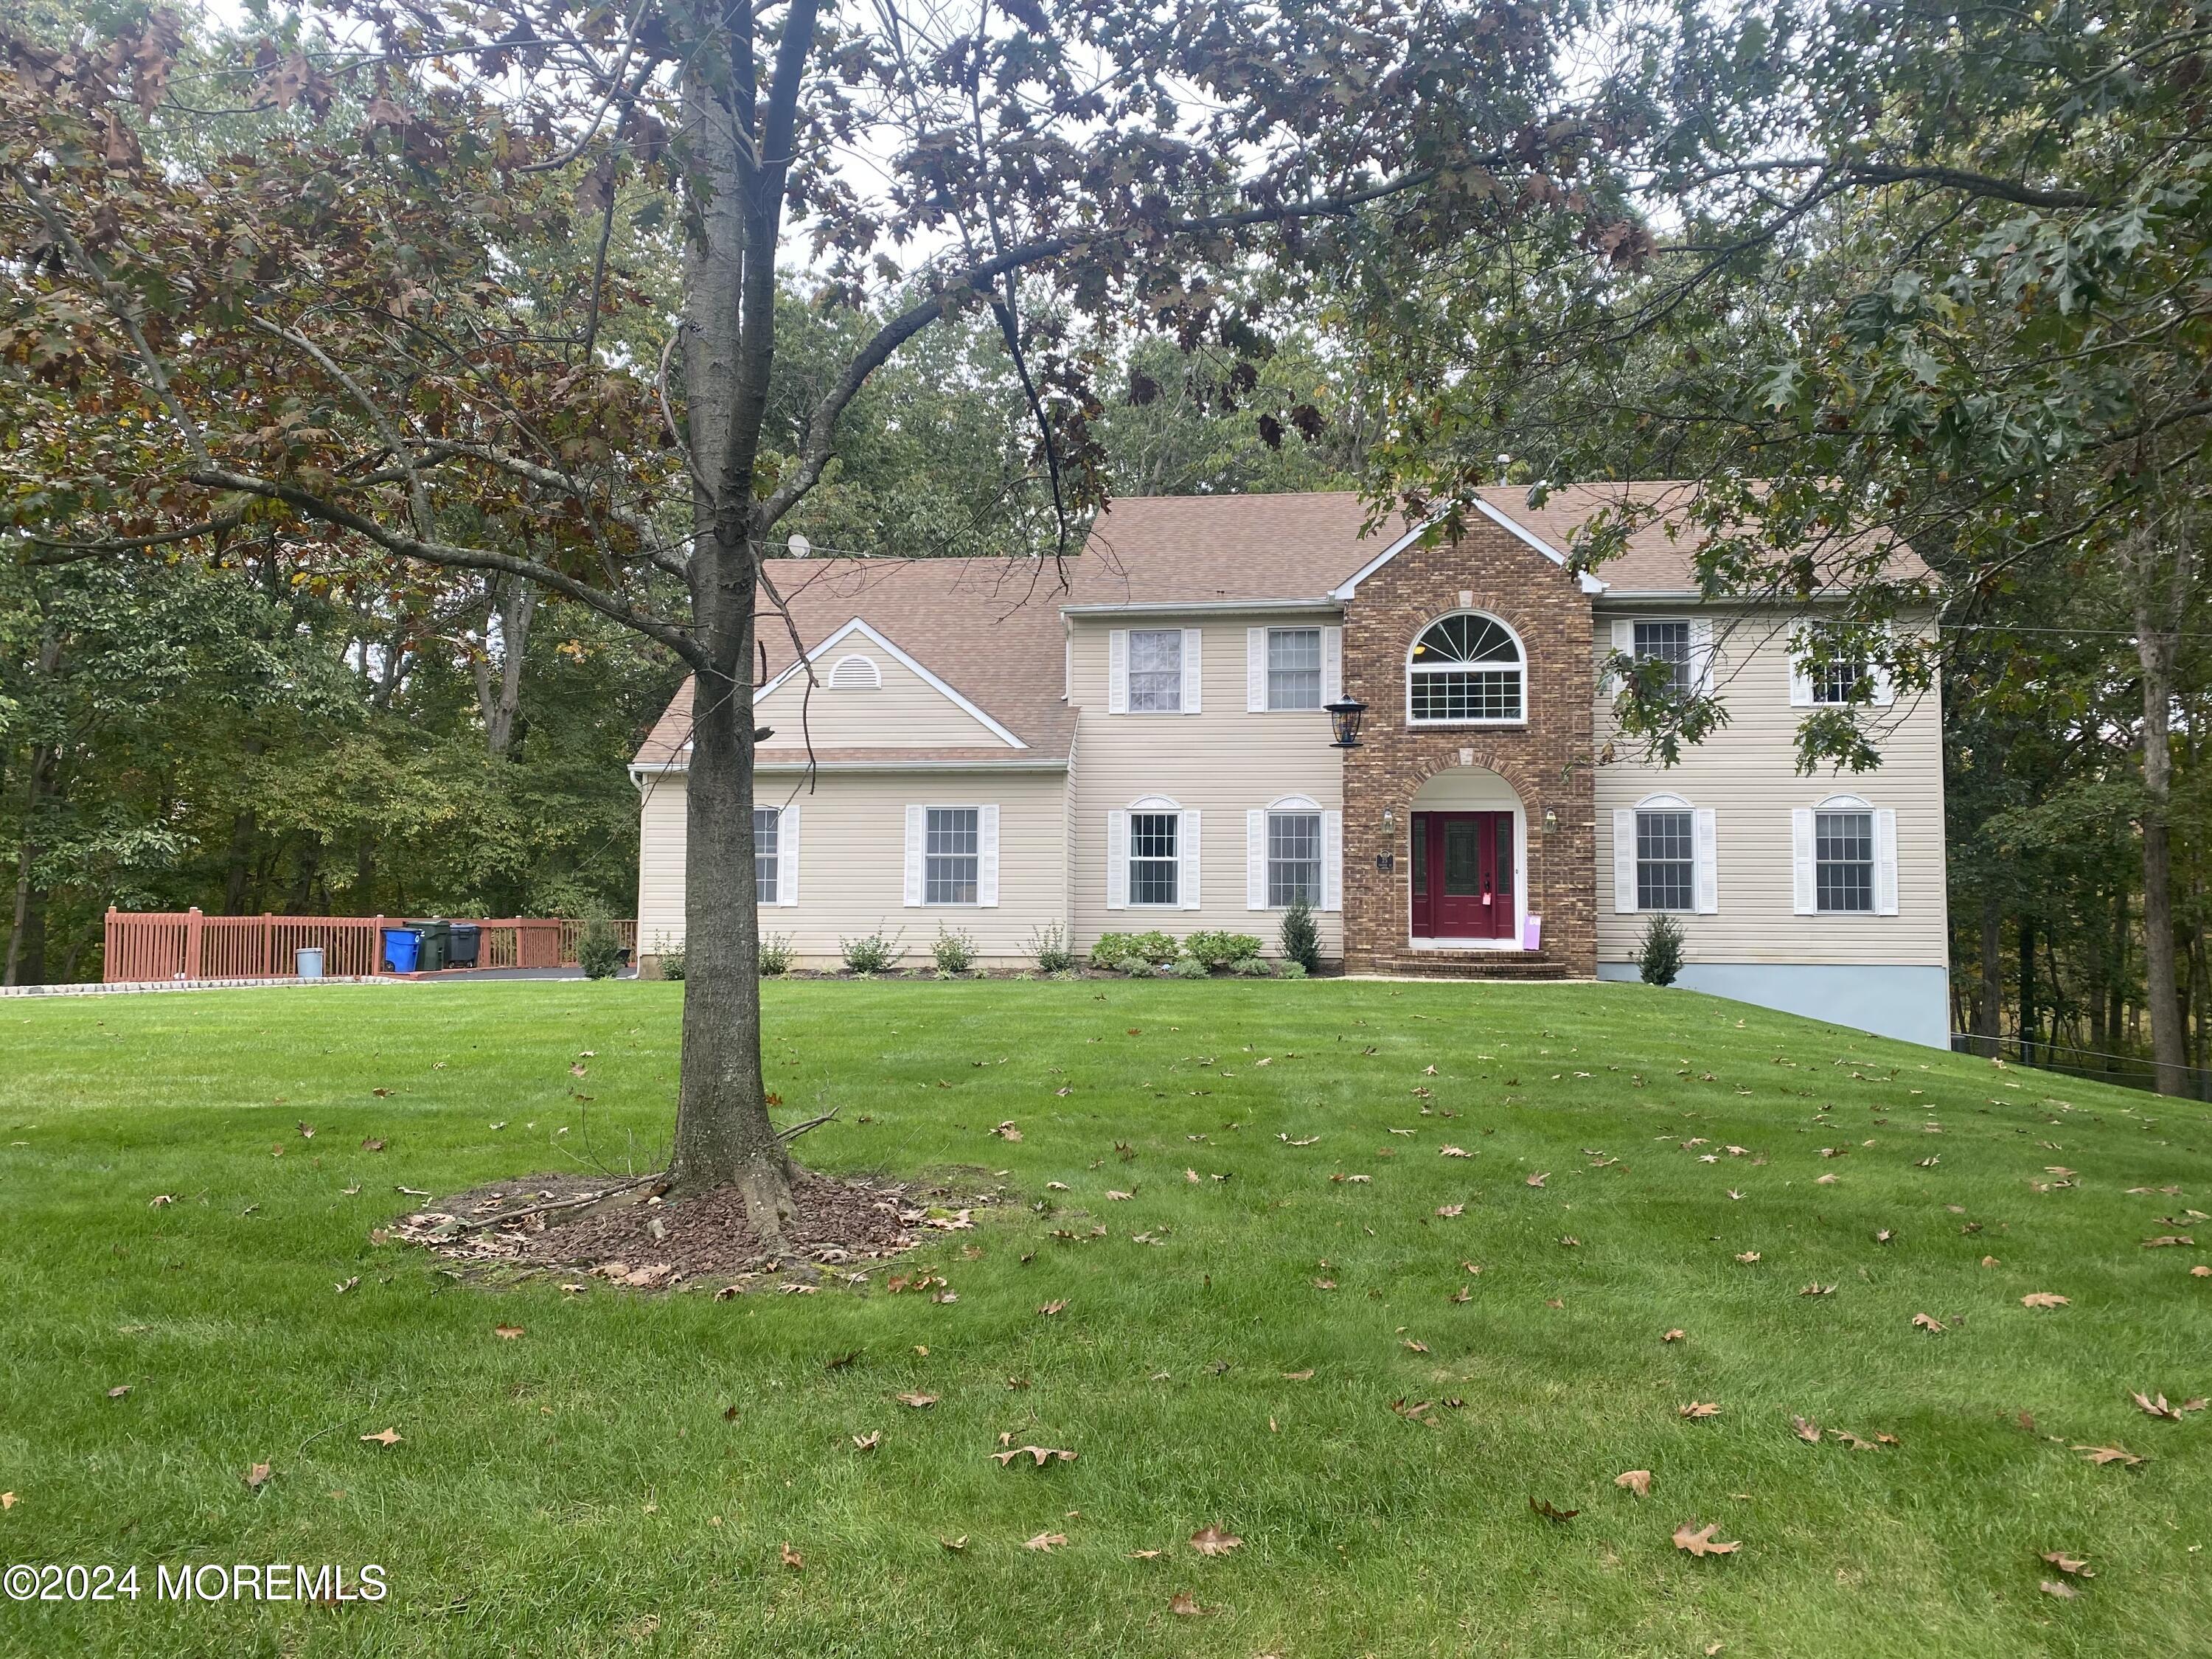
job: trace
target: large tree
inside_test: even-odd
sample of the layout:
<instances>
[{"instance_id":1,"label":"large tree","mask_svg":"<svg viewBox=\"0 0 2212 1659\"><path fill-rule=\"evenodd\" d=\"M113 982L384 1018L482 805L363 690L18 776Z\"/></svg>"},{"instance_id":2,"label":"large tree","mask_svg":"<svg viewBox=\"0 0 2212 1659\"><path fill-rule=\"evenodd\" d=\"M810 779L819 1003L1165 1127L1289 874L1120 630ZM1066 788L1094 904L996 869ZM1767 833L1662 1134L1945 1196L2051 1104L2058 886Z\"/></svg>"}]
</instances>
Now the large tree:
<instances>
[{"instance_id":1,"label":"large tree","mask_svg":"<svg viewBox=\"0 0 2212 1659\"><path fill-rule=\"evenodd\" d=\"M241 537L276 547L344 587L434 596L455 581L518 580L598 612L675 652L697 679L690 767L687 995L672 1177L679 1187L736 1184L757 1234L775 1239L789 1211L789 1170L761 1085L750 814L762 557L830 469L849 407L891 357L943 320L977 318L995 332L1034 428L1034 453L1063 527L1101 499L1098 380L1131 330L1249 347L1255 326L1228 297L1250 267L1339 268L1364 246L1444 246L1540 212L1595 248L1620 245L1600 161L1613 135L1562 97L1553 70L1574 0L1443 0L1243 7L1191 0L965 0L916 9L900 0L644 0L621 9L554 0L328 0L226 51L191 49L163 14L96 36L10 40L0 94L0 223L7 263L8 513L58 553L222 558ZM805 259L826 302L881 312L843 338L795 437L772 436L781 260ZM656 259L681 261L681 305L672 317L639 273Z\"/></svg>"}]
</instances>

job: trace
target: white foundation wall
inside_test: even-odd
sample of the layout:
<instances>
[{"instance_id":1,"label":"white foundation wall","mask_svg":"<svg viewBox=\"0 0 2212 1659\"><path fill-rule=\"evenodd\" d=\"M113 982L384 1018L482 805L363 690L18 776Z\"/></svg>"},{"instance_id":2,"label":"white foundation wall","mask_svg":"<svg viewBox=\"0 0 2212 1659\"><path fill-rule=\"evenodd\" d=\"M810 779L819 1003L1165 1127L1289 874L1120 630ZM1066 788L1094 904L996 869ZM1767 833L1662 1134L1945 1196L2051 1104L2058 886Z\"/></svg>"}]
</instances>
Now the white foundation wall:
<instances>
[{"instance_id":1,"label":"white foundation wall","mask_svg":"<svg viewBox=\"0 0 2212 1659\"><path fill-rule=\"evenodd\" d=\"M795 774L764 772L755 781L759 804L799 808L797 896L794 903L761 906L758 923L763 938L788 938L802 968L833 969L842 965L841 940L877 933L901 938L903 969L927 968L939 926L974 939L982 966L1016 967L1033 964L1035 937L1046 924L1066 925L1066 775L1059 770L947 770L823 774L810 793ZM999 902L995 905L907 905L904 901L906 817L908 806L986 806L999 808ZM685 797L682 774L649 777L641 811L639 951L649 957L683 944L685 880Z\"/></svg>"}]
</instances>

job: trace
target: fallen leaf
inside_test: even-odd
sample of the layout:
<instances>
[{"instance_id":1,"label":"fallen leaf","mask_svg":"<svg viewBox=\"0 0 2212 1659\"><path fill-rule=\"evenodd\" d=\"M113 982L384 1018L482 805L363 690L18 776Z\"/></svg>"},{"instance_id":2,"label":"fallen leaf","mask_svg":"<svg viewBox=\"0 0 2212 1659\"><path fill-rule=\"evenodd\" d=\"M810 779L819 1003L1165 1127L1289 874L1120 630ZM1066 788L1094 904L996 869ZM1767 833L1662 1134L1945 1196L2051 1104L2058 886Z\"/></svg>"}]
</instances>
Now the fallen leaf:
<instances>
[{"instance_id":1,"label":"fallen leaf","mask_svg":"<svg viewBox=\"0 0 2212 1659\"><path fill-rule=\"evenodd\" d=\"M1139 1549L1129 1553L1129 1559L1143 1560L1155 1559L1160 1557L1164 1552L1158 1549Z\"/></svg>"},{"instance_id":2,"label":"fallen leaf","mask_svg":"<svg viewBox=\"0 0 2212 1659\"><path fill-rule=\"evenodd\" d=\"M1826 1296L1833 1294L1837 1287L1833 1283L1823 1286L1816 1281L1802 1288L1798 1293L1802 1297Z\"/></svg>"},{"instance_id":3,"label":"fallen leaf","mask_svg":"<svg viewBox=\"0 0 2212 1659\"><path fill-rule=\"evenodd\" d=\"M2033 1309L2045 1309L2069 1305L2069 1298L2063 1295L2046 1292L2033 1292L2021 1297L2021 1305Z\"/></svg>"},{"instance_id":4,"label":"fallen leaf","mask_svg":"<svg viewBox=\"0 0 2212 1659\"><path fill-rule=\"evenodd\" d=\"M2043 1593L2062 1599L2075 1599L2079 1594L2072 1586L2062 1581L2045 1579L2039 1581L2039 1588Z\"/></svg>"},{"instance_id":5,"label":"fallen leaf","mask_svg":"<svg viewBox=\"0 0 2212 1659\"><path fill-rule=\"evenodd\" d=\"M161 1207L173 1205L176 1202L175 1195L167 1194L161 1194L155 1196L149 1201L149 1207Z\"/></svg>"},{"instance_id":6,"label":"fallen leaf","mask_svg":"<svg viewBox=\"0 0 2212 1659\"><path fill-rule=\"evenodd\" d=\"M1532 1511L1557 1524L1565 1524L1580 1513L1578 1510L1559 1510L1547 1500L1540 1500L1532 1495L1528 1501Z\"/></svg>"},{"instance_id":7,"label":"fallen leaf","mask_svg":"<svg viewBox=\"0 0 2212 1659\"><path fill-rule=\"evenodd\" d=\"M118 1399L127 1396L132 1390L133 1385L124 1384L112 1387L106 1390L106 1397L110 1399Z\"/></svg>"},{"instance_id":8,"label":"fallen leaf","mask_svg":"<svg viewBox=\"0 0 2212 1659\"><path fill-rule=\"evenodd\" d=\"M940 1536L939 1540L941 1547L947 1551L954 1553L965 1553L969 1541L968 1535L963 1534L956 1539L946 1539Z\"/></svg>"},{"instance_id":9,"label":"fallen leaf","mask_svg":"<svg viewBox=\"0 0 2212 1659\"><path fill-rule=\"evenodd\" d=\"M1815 1184L1835 1184L1839 1181L1839 1176L1833 1173L1827 1173L1816 1177Z\"/></svg>"},{"instance_id":10,"label":"fallen leaf","mask_svg":"<svg viewBox=\"0 0 2212 1659\"><path fill-rule=\"evenodd\" d=\"M922 1409L934 1405L938 1401L939 1396L923 1393L908 1391L901 1393L895 1396L899 1402L915 1409Z\"/></svg>"},{"instance_id":11,"label":"fallen leaf","mask_svg":"<svg viewBox=\"0 0 2212 1659\"><path fill-rule=\"evenodd\" d=\"M1314 1369L1310 1368L1298 1371L1287 1371L1281 1374L1285 1380L1301 1381L1310 1380L1315 1374Z\"/></svg>"},{"instance_id":12,"label":"fallen leaf","mask_svg":"<svg viewBox=\"0 0 2212 1659\"><path fill-rule=\"evenodd\" d=\"M1672 1343L1685 1340L1686 1331L1680 1328L1668 1329L1662 1335L1662 1340L1663 1343Z\"/></svg>"},{"instance_id":13,"label":"fallen leaf","mask_svg":"<svg viewBox=\"0 0 2212 1659\"><path fill-rule=\"evenodd\" d=\"M1948 1328L1943 1322L1922 1311L1914 1315L1911 1322L1913 1327L1926 1330L1932 1334L1942 1333Z\"/></svg>"},{"instance_id":14,"label":"fallen leaf","mask_svg":"<svg viewBox=\"0 0 2212 1659\"><path fill-rule=\"evenodd\" d=\"M1874 1237L1878 1243L1887 1244L1893 1241L1895 1235L1892 1229L1881 1229L1875 1231Z\"/></svg>"},{"instance_id":15,"label":"fallen leaf","mask_svg":"<svg viewBox=\"0 0 2212 1659\"><path fill-rule=\"evenodd\" d=\"M2115 1446L2087 1446L2076 1445L2073 1449L2083 1454L2088 1462L2100 1466L2118 1462L2130 1468L2146 1462L2145 1458Z\"/></svg>"},{"instance_id":16,"label":"fallen leaf","mask_svg":"<svg viewBox=\"0 0 2212 1659\"><path fill-rule=\"evenodd\" d=\"M1446 1158L1464 1158L1471 1156L1467 1151L1455 1146L1446 1146L1439 1149L1439 1156Z\"/></svg>"},{"instance_id":17,"label":"fallen leaf","mask_svg":"<svg viewBox=\"0 0 2212 1659\"><path fill-rule=\"evenodd\" d=\"M2061 1550L2043 1553L2041 1559L2065 1575L2087 1577L2095 1576L2094 1571L2085 1559L2071 1557Z\"/></svg>"},{"instance_id":18,"label":"fallen leaf","mask_svg":"<svg viewBox=\"0 0 2212 1659\"><path fill-rule=\"evenodd\" d=\"M804 1568L804 1558L786 1540L780 1545L780 1558L781 1565L796 1571Z\"/></svg>"},{"instance_id":19,"label":"fallen leaf","mask_svg":"<svg viewBox=\"0 0 2212 1659\"><path fill-rule=\"evenodd\" d=\"M313 1139L316 1132L313 1127L300 1121L295 1126L298 1132L303 1139Z\"/></svg>"},{"instance_id":20,"label":"fallen leaf","mask_svg":"<svg viewBox=\"0 0 2212 1659\"><path fill-rule=\"evenodd\" d=\"M512 1325L500 1324L494 1327L495 1336L503 1340L511 1340L521 1338L526 1333L526 1328Z\"/></svg>"},{"instance_id":21,"label":"fallen leaf","mask_svg":"<svg viewBox=\"0 0 2212 1659\"><path fill-rule=\"evenodd\" d=\"M1036 1308L1037 1315L1047 1316L1055 1316L1065 1310L1069 1304L1067 1299L1054 1299Z\"/></svg>"},{"instance_id":22,"label":"fallen leaf","mask_svg":"<svg viewBox=\"0 0 2212 1659\"><path fill-rule=\"evenodd\" d=\"M403 1437L394 1428L388 1427L379 1432L359 1436L360 1440L366 1443L376 1443L388 1449L402 1441Z\"/></svg>"},{"instance_id":23,"label":"fallen leaf","mask_svg":"<svg viewBox=\"0 0 2212 1659\"><path fill-rule=\"evenodd\" d=\"M1678 1407L1678 1415L1685 1419L1706 1419L1716 1416L1721 1408L1717 1403L1692 1401Z\"/></svg>"},{"instance_id":24,"label":"fallen leaf","mask_svg":"<svg viewBox=\"0 0 2212 1659\"><path fill-rule=\"evenodd\" d=\"M1797 1437L1809 1443L1818 1443L1821 1438L1822 1431L1818 1423L1798 1414L1792 1419L1795 1432Z\"/></svg>"},{"instance_id":25,"label":"fallen leaf","mask_svg":"<svg viewBox=\"0 0 2212 1659\"><path fill-rule=\"evenodd\" d=\"M1170 1595L1170 1610L1173 1615L1188 1617L1200 1616L1204 1611L1198 1603L1193 1593L1187 1591L1176 1591Z\"/></svg>"},{"instance_id":26,"label":"fallen leaf","mask_svg":"<svg viewBox=\"0 0 2212 1659\"><path fill-rule=\"evenodd\" d=\"M2145 1413L2166 1420L2181 1421L2185 1413L2200 1410L2205 1408L2206 1401L2201 1399L2185 1401L2178 1407L2170 1405L2162 1393L2154 1400L2142 1392L2137 1391L2131 1395L2134 1401Z\"/></svg>"},{"instance_id":27,"label":"fallen leaf","mask_svg":"<svg viewBox=\"0 0 2212 1659\"><path fill-rule=\"evenodd\" d=\"M1243 1540L1238 1536L1224 1532L1216 1526L1210 1525L1191 1534L1189 1543L1200 1554L1209 1556L1224 1555L1242 1546Z\"/></svg>"},{"instance_id":28,"label":"fallen leaf","mask_svg":"<svg viewBox=\"0 0 2212 1659\"><path fill-rule=\"evenodd\" d=\"M1065 1534L1042 1532L1024 1541L1024 1547L1034 1551L1046 1553L1055 1547L1066 1545L1068 1541Z\"/></svg>"},{"instance_id":29,"label":"fallen leaf","mask_svg":"<svg viewBox=\"0 0 2212 1659\"><path fill-rule=\"evenodd\" d=\"M1130 1200L1134 1195L1132 1192L1110 1189L1104 1194L1109 1200L1121 1201Z\"/></svg>"},{"instance_id":30,"label":"fallen leaf","mask_svg":"<svg viewBox=\"0 0 2212 1659\"><path fill-rule=\"evenodd\" d=\"M1732 1553L1741 1550L1741 1541L1717 1541L1713 1535L1718 1529L1716 1524L1693 1529L1689 1523L1686 1522L1677 1527L1673 1535L1673 1540L1676 1547L1700 1558L1711 1554Z\"/></svg>"},{"instance_id":31,"label":"fallen leaf","mask_svg":"<svg viewBox=\"0 0 2212 1659\"><path fill-rule=\"evenodd\" d=\"M1460 1217L1464 1212L1464 1204L1451 1204L1437 1207L1435 1213L1438 1218L1451 1218Z\"/></svg>"},{"instance_id":32,"label":"fallen leaf","mask_svg":"<svg viewBox=\"0 0 2212 1659\"><path fill-rule=\"evenodd\" d=\"M1315 1288L1324 1291L1334 1291L1338 1288L1337 1283L1331 1279L1317 1278L1310 1281Z\"/></svg>"},{"instance_id":33,"label":"fallen leaf","mask_svg":"<svg viewBox=\"0 0 2212 1659\"><path fill-rule=\"evenodd\" d=\"M1000 1122L988 1133L1009 1142L1020 1142L1024 1137L1013 1121L1010 1120Z\"/></svg>"},{"instance_id":34,"label":"fallen leaf","mask_svg":"<svg viewBox=\"0 0 2212 1659\"><path fill-rule=\"evenodd\" d=\"M1429 1346L1424 1342L1411 1339L1407 1339L1402 1346L1411 1352L1417 1353L1426 1353L1430 1352Z\"/></svg>"},{"instance_id":35,"label":"fallen leaf","mask_svg":"<svg viewBox=\"0 0 2212 1659\"><path fill-rule=\"evenodd\" d=\"M386 1148L386 1142L382 1138L371 1137L363 1139L361 1144L362 1149L371 1152L380 1152Z\"/></svg>"},{"instance_id":36,"label":"fallen leaf","mask_svg":"<svg viewBox=\"0 0 2212 1659\"><path fill-rule=\"evenodd\" d=\"M852 1437L854 1444L859 1451L865 1453L872 1451L879 1446L883 1431L877 1430L865 1434Z\"/></svg>"},{"instance_id":37,"label":"fallen leaf","mask_svg":"<svg viewBox=\"0 0 2212 1659\"><path fill-rule=\"evenodd\" d=\"M1025 1445L990 1454L1003 1468L1010 1465L1012 1460L1026 1454L1034 1459L1034 1467L1042 1468L1049 1461L1074 1462L1079 1454L1073 1450L1047 1448L1032 1445Z\"/></svg>"},{"instance_id":38,"label":"fallen leaf","mask_svg":"<svg viewBox=\"0 0 2212 1659\"><path fill-rule=\"evenodd\" d=\"M2153 1249L2181 1246L2193 1246L2193 1237L2183 1235L2162 1235L2142 1241L2142 1249Z\"/></svg>"},{"instance_id":39,"label":"fallen leaf","mask_svg":"<svg viewBox=\"0 0 2212 1659\"><path fill-rule=\"evenodd\" d=\"M271 1480L273 1472L270 1465L265 1462L252 1464L243 1477L244 1482L250 1490L257 1490ZM7 1494L6 1507L13 1507L14 1493Z\"/></svg>"},{"instance_id":40,"label":"fallen leaf","mask_svg":"<svg viewBox=\"0 0 2212 1659\"><path fill-rule=\"evenodd\" d=\"M1756 1263L1761 1259L1759 1251L1746 1251L1736 1255L1735 1259L1741 1264L1747 1265Z\"/></svg>"},{"instance_id":41,"label":"fallen leaf","mask_svg":"<svg viewBox=\"0 0 2212 1659\"><path fill-rule=\"evenodd\" d=\"M1624 1472L1614 1478L1614 1484L1617 1487L1626 1489L1639 1498L1648 1496L1652 1480L1651 1472L1644 1469L1635 1469Z\"/></svg>"},{"instance_id":42,"label":"fallen leaf","mask_svg":"<svg viewBox=\"0 0 2212 1659\"><path fill-rule=\"evenodd\" d=\"M1543 1188L1550 1172L1540 1172L1527 1177L1524 1184L1532 1188Z\"/></svg>"},{"instance_id":43,"label":"fallen leaf","mask_svg":"<svg viewBox=\"0 0 2212 1659\"><path fill-rule=\"evenodd\" d=\"M2191 1276L2203 1278L2212 1278L2212 1265L2198 1264L2191 1267L2190 1271Z\"/></svg>"}]
</instances>

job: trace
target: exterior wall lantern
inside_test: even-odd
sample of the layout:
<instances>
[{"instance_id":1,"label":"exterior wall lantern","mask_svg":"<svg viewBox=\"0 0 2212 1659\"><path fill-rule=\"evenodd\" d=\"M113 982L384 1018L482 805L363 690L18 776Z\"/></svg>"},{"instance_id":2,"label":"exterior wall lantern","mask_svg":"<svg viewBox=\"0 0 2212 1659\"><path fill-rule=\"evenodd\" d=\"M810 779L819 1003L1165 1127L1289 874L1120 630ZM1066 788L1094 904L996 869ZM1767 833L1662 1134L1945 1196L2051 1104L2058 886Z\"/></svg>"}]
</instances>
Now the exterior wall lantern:
<instances>
[{"instance_id":1,"label":"exterior wall lantern","mask_svg":"<svg viewBox=\"0 0 2212 1659\"><path fill-rule=\"evenodd\" d=\"M1325 710L1330 716L1335 736L1333 746L1345 750L1358 747L1358 735L1367 705L1355 698L1347 696L1342 700L1325 705Z\"/></svg>"},{"instance_id":2,"label":"exterior wall lantern","mask_svg":"<svg viewBox=\"0 0 2212 1659\"><path fill-rule=\"evenodd\" d=\"M1389 873L1394 870L1395 860L1394 853L1397 828L1397 820L1394 811L1386 808L1382 815L1380 827L1382 850L1376 854L1375 863L1377 872Z\"/></svg>"}]
</instances>

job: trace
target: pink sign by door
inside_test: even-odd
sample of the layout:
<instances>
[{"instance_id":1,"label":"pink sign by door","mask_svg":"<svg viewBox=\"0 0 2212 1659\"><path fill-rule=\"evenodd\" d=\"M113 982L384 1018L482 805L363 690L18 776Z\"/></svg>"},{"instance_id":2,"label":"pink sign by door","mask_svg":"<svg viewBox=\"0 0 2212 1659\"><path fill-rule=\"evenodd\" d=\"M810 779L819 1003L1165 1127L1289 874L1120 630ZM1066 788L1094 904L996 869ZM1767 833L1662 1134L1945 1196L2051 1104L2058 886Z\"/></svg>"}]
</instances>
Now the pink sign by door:
<instances>
[{"instance_id":1,"label":"pink sign by door","mask_svg":"<svg viewBox=\"0 0 2212 1659\"><path fill-rule=\"evenodd\" d=\"M1532 913L1524 917L1522 943L1523 951L1536 951L1540 946L1541 919L1540 915Z\"/></svg>"}]
</instances>

